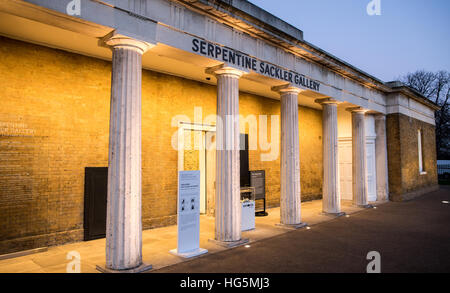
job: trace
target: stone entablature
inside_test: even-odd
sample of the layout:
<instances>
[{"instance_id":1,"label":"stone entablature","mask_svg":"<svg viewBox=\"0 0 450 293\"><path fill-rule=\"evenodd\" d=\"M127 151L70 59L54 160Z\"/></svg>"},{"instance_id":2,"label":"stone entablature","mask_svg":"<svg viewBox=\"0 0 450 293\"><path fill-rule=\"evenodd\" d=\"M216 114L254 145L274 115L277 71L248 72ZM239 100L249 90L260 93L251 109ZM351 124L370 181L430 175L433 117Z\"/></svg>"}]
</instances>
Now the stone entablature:
<instances>
[{"instance_id":1,"label":"stone entablature","mask_svg":"<svg viewBox=\"0 0 450 293\"><path fill-rule=\"evenodd\" d=\"M413 118L430 124L435 126L435 119L434 115L435 109L427 106L403 94L399 93L393 93L388 95L387 103L386 108L386 114L392 114L399 113Z\"/></svg>"}]
</instances>

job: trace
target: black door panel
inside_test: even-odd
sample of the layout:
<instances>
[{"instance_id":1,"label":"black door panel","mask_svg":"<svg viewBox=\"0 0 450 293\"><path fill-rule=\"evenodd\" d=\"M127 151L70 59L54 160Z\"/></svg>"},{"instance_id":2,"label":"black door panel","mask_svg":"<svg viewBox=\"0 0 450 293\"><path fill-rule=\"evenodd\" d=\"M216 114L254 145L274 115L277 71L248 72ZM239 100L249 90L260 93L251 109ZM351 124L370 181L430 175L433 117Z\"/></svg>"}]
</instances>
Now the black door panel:
<instances>
[{"instance_id":1,"label":"black door panel","mask_svg":"<svg viewBox=\"0 0 450 293\"><path fill-rule=\"evenodd\" d=\"M84 235L84 240L91 240L105 237L106 233L106 213L107 191L108 171L108 167L85 167L85 191Z\"/></svg>"}]
</instances>

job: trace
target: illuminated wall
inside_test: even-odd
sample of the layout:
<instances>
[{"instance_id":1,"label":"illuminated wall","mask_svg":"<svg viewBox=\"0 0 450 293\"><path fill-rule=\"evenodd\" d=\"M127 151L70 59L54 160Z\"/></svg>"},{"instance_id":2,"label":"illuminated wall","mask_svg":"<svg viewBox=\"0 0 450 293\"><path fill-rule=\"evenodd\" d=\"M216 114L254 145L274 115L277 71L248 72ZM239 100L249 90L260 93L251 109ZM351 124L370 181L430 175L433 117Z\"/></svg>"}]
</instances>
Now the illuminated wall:
<instances>
[{"instance_id":1,"label":"illuminated wall","mask_svg":"<svg viewBox=\"0 0 450 293\"><path fill-rule=\"evenodd\" d=\"M84 167L107 167L108 151L110 82L111 66L108 62L79 55L0 37L0 127L0 249L0 253L83 240ZM177 151L171 147L171 139L177 128L171 125L173 116L183 114L194 120L194 107L202 107L203 118L216 112L216 87L201 83L145 70L142 79L142 164L143 224L145 228L176 224ZM300 107L299 112L302 199L306 200L320 197L322 177L322 111ZM279 206L280 159L265 162L261 161L261 154L267 152L259 150L250 151L250 170L266 169L266 191L269 206ZM244 93L240 95L240 114L245 115L279 115L280 109L279 101Z\"/></svg>"}]
</instances>

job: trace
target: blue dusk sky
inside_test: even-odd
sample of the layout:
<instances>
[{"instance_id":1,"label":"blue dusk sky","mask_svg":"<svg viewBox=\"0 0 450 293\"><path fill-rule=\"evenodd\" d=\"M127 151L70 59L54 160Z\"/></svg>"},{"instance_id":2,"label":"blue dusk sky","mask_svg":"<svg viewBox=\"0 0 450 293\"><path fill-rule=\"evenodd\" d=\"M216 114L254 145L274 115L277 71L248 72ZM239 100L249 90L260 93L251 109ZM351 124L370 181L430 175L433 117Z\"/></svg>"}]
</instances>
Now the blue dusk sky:
<instances>
[{"instance_id":1,"label":"blue dusk sky","mask_svg":"<svg viewBox=\"0 0 450 293\"><path fill-rule=\"evenodd\" d=\"M366 9L371 0L249 0L251 2L303 31L305 40L322 49L383 81L397 80L399 76L421 69L432 71L445 70L450 71L450 0L380 0L381 6L381 15L369 16Z\"/></svg>"}]
</instances>

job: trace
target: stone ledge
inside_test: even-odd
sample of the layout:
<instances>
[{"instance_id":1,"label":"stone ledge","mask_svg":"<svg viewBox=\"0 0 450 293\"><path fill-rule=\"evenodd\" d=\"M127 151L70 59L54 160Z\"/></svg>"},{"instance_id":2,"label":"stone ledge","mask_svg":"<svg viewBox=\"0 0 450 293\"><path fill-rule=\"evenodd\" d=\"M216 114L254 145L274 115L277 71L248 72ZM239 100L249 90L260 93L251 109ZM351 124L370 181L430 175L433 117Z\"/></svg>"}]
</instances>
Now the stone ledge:
<instances>
[{"instance_id":1,"label":"stone ledge","mask_svg":"<svg viewBox=\"0 0 450 293\"><path fill-rule=\"evenodd\" d=\"M76 229L74 230L64 231L23 237L11 239L0 241L0 254L8 254L37 248L57 246L60 245L83 241L83 237L84 229Z\"/></svg>"},{"instance_id":2,"label":"stone ledge","mask_svg":"<svg viewBox=\"0 0 450 293\"><path fill-rule=\"evenodd\" d=\"M3 260L20 257L23 256L39 253L48 251L48 247L40 247L42 248L38 248L27 250L15 252L14 253L4 254L0 255L0 261Z\"/></svg>"},{"instance_id":3,"label":"stone ledge","mask_svg":"<svg viewBox=\"0 0 450 293\"><path fill-rule=\"evenodd\" d=\"M431 185L433 186L429 186L419 189L405 193L397 195L390 195L390 199L395 202L408 201L416 198L425 194L439 190L439 185Z\"/></svg>"}]
</instances>

